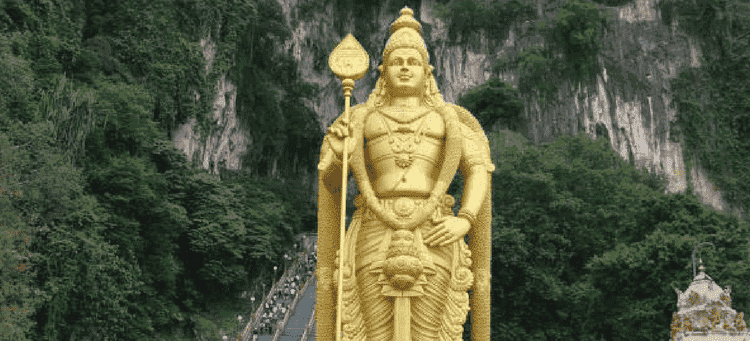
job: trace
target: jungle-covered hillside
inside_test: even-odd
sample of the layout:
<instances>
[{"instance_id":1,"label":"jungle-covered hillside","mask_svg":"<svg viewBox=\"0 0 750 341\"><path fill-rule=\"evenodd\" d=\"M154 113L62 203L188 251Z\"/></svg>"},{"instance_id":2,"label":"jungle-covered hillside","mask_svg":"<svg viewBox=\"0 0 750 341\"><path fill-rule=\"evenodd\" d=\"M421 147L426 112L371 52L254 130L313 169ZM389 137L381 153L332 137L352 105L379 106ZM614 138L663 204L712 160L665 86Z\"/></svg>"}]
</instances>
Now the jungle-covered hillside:
<instances>
[{"instance_id":1,"label":"jungle-covered hillside","mask_svg":"<svg viewBox=\"0 0 750 341\"><path fill-rule=\"evenodd\" d=\"M219 332L236 328L237 315L250 316L241 293L272 282L273 268L291 248L295 234L315 230L315 194L298 179L315 172L322 135L317 114L304 103L317 89L299 78L295 59L277 47L291 33L275 0L4 0L0 2L0 256L0 338L16 340L219 340ZM701 252L708 273L723 286L732 285L732 308L750 313L750 229L747 219L706 208L692 192L665 194L665 179L621 159L603 139L594 140L584 135L562 137L551 143L533 145L522 135L524 94L545 92L559 77L584 82L595 76L594 56L606 30L608 8L624 1L549 0L550 15L538 19L527 2L509 0L485 1L453 0L439 2L451 30L467 37L479 25L490 30L505 27L491 15L493 9L532 21L544 43L511 59L498 61L498 68L521 67L519 89L493 78L457 100L477 117L487 132L497 170L493 173L493 215L492 316L493 340L661 340L668 339L672 314L677 309L674 287L684 291L692 278L690 256L696 243L710 241L716 245ZM680 140L703 161L730 201L746 210L750 205L750 111L749 6L741 0L663 0L662 19L680 21L679 28L700 39L705 52L702 67L683 72L674 83ZM175 148L171 136L175 127L195 118L201 131L208 132L216 81L225 75L238 85L237 110L254 143L241 171L212 175ZM209 69L200 40L211 36L218 48ZM458 176L449 191L460 200L461 181Z\"/></svg>"}]
</instances>

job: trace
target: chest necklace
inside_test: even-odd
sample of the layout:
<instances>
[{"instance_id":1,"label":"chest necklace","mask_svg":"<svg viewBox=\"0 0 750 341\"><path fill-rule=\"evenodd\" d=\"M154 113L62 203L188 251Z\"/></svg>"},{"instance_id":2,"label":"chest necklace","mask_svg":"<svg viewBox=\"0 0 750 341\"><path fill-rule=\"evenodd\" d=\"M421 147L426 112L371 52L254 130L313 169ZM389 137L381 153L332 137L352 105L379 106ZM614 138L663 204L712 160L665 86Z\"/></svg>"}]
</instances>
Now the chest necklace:
<instances>
[{"instance_id":1,"label":"chest necklace","mask_svg":"<svg viewBox=\"0 0 750 341\"><path fill-rule=\"evenodd\" d=\"M413 154L417 147L421 142L424 135L424 124L426 120L424 116L416 122L400 122L387 115L380 115L383 119L380 121L383 128L387 131L388 139L392 151L395 155L395 162L398 167L403 168L407 168L413 163ZM396 121L397 126L395 135L388 119ZM417 125L417 130L412 129L412 125Z\"/></svg>"}]
</instances>

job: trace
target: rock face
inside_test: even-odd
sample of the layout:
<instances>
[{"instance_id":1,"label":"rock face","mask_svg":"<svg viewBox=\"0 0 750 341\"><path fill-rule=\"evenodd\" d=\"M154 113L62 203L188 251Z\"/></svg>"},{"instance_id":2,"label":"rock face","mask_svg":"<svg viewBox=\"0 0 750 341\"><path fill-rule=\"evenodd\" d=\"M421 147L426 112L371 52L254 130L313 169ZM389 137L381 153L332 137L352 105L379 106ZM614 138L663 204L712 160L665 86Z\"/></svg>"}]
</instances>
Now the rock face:
<instances>
[{"instance_id":1,"label":"rock face","mask_svg":"<svg viewBox=\"0 0 750 341\"><path fill-rule=\"evenodd\" d=\"M247 149L250 140L247 132L240 129L235 107L237 93L236 87L223 76L217 81L215 98L213 102L213 113L210 127L206 137L202 138L196 131L196 120L192 119L187 123L177 127L172 135L175 146L186 153L188 160L192 160L203 169L207 169L213 174L219 174L219 168L235 170L240 169L241 164L240 159ZM207 64L206 74L208 73L217 49L209 37L200 41Z\"/></svg>"},{"instance_id":2,"label":"rock face","mask_svg":"<svg viewBox=\"0 0 750 341\"><path fill-rule=\"evenodd\" d=\"M526 115L529 120L528 135L534 142L547 142L563 134L576 134L582 130L594 138L609 138L612 147L625 160L633 162L637 167L646 167L650 170L665 174L669 181L668 192L681 192L687 188L687 174L681 144L675 141L680 137L670 137L670 128L675 115L674 109L669 107L672 99L668 83L682 68L698 66L699 51L689 39L676 33L676 27L663 26L654 0L639 0L631 5L612 9L617 19L608 35L600 60L603 70L595 85L577 87L567 83L559 93L560 104L543 108L532 98L527 102ZM705 202L718 209L725 209L726 205L719 194L707 183L701 167L697 166L690 170L692 184Z\"/></svg>"},{"instance_id":3,"label":"rock face","mask_svg":"<svg viewBox=\"0 0 750 341\"><path fill-rule=\"evenodd\" d=\"M691 169L686 168L679 136L670 136L670 129L675 113L670 104L672 98L668 83L682 68L698 66L700 52L695 44L672 27L663 24L655 0L636 0L634 4L610 8L617 16L600 59L604 71L593 86L563 85L558 97L560 103L544 107L533 98L527 98L525 115L529 123L525 135L535 143L549 142L562 135L584 132L594 138L608 138L612 147L625 160L667 176L669 193L685 191L689 180L696 193L708 204L719 210L732 210L722 199L719 191L709 183L697 160L690 160ZM320 85L319 96L307 103L319 114L322 132L343 109L343 96L340 82L327 67L328 54L344 38L336 32L332 5L301 11L301 4L309 8L310 0L278 0L293 34L284 44L284 48L297 59L303 80ZM515 26L497 51L490 51L486 39L478 48L447 45L446 25L434 16L435 0L412 1L416 19L422 23L426 41L440 90L446 101L455 103L460 94L489 80L492 61L504 54L516 52L522 48L516 38L523 25ZM195 136L191 124L182 125L173 135L176 145L192 157L202 160L201 166L216 173L221 162L228 169L239 169L239 158L248 144L248 134L238 129L234 110L235 89L232 84L223 79L217 85L212 128L205 139ZM357 22L353 19L344 22L345 34L351 31L370 54L370 71L357 83L352 95L352 105L366 101L378 77L377 67L382 61L382 50L388 37L388 27L399 16L398 9L390 9L386 3L372 11L370 22ZM356 36L355 25L374 27L375 32L369 36ZM518 72L512 70L502 75L504 80L517 86ZM206 58L210 61L213 55L210 39L203 42Z\"/></svg>"}]
</instances>

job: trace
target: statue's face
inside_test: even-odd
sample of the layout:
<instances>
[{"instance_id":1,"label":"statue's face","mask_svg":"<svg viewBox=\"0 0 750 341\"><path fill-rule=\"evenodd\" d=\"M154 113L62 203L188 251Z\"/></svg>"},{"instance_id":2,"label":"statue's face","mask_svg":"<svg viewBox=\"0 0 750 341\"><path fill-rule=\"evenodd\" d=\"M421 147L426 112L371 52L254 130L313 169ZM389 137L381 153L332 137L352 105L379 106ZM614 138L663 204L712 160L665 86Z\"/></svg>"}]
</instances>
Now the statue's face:
<instances>
[{"instance_id":1,"label":"statue's face","mask_svg":"<svg viewBox=\"0 0 750 341\"><path fill-rule=\"evenodd\" d=\"M400 48L392 51L388 57L386 68L386 74L388 82L388 88L392 96L398 97L405 96L417 96L424 90L425 78L425 66L423 62L421 54L415 49L411 48Z\"/></svg>"}]
</instances>

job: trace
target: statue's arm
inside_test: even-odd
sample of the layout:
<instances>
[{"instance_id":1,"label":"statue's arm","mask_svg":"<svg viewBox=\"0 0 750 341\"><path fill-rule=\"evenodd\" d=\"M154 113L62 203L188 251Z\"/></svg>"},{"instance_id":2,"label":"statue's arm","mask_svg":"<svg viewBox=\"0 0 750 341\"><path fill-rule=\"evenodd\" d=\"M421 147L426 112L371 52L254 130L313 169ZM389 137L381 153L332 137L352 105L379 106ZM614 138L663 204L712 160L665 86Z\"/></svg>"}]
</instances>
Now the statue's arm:
<instances>
[{"instance_id":1,"label":"statue's arm","mask_svg":"<svg viewBox=\"0 0 750 341\"><path fill-rule=\"evenodd\" d=\"M329 136L332 135L329 131L324 138L323 143L321 149L321 158L318 165L318 169L322 175L326 175L330 173L332 169L341 167L342 163L343 163L341 157L336 155L331 146L331 142L329 140L336 137Z\"/></svg>"},{"instance_id":2,"label":"statue's arm","mask_svg":"<svg viewBox=\"0 0 750 341\"><path fill-rule=\"evenodd\" d=\"M462 152L462 161L464 172L464 186L461 209L458 216L467 218L473 224L485 198L491 174L495 168L490 156L489 144L483 132L475 132L466 126L462 124L461 130L463 135Z\"/></svg>"},{"instance_id":3,"label":"statue's arm","mask_svg":"<svg viewBox=\"0 0 750 341\"><path fill-rule=\"evenodd\" d=\"M335 129L342 129L343 125L341 115L328 127L321 149L321 158L318 165L318 169L324 176L329 173L332 169L341 167L343 163L342 159L343 149L343 138L337 135ZM353 153L353 139L349 137L349 154Z\"/></svg>"}]
</instances>

